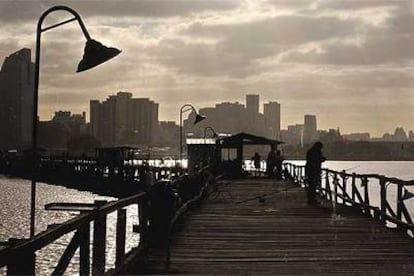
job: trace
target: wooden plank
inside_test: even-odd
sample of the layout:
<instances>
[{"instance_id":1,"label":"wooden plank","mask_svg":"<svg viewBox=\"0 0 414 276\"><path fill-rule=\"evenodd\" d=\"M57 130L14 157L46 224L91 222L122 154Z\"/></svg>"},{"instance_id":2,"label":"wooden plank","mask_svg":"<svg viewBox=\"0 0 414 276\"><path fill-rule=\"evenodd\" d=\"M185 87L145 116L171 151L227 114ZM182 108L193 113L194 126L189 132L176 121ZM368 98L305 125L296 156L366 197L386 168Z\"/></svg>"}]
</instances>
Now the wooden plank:
<instances>
[{"instance_id":1,"label":"wooden plank","mask_svg":"<svg viewBox=\"0 0 414 276\"><path fill-rule=\"evenodd\" d=\"M414 265L411 261L414 257L414 245L411 238L403 233L384 227L380 222L365 216L351 208L338 205L333 208L331 203L327 202L317 207L307 205L305 191L291 182L260 179L233 180L229 183L233 198L209 198L198 211L188 216L183 229L177 234L171 247L171 266L168 272L179 274L217 274L222 275L233 274L267 275L282 274L314 275L327 274L355 274L353 275L398 273L405 274L414 274ZM158 257L150 255L146 274L165 272L164 261ZM357 190L353 196L358 197Z\"/></svg>"}]
</instances>

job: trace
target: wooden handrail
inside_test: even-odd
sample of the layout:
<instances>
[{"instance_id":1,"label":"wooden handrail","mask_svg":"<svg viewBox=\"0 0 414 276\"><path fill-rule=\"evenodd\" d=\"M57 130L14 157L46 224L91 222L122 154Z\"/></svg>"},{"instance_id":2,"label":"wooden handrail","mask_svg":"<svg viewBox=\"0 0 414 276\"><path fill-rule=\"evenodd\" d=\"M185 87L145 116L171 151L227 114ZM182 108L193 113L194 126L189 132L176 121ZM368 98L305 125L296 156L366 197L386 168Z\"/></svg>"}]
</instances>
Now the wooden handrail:
<instances>
[{"instance_id":1,"label":"wooden handrail","mask_svg":"<svg viewBox=\"0 0 414 276\"><path fill-rule=\"evenodd\" d=\"M81 214L61 224L57 225L35 235L32 239L23 241L17 244L16 246L0 250L0 266L6 266L10 259L24 252L34 252L44 247L53 242L62 236L75 230L80 228L84 225L96 220L99 216L105 215L132 204L144 199L147 193L143 192L136 195L131 196L117 201L111 202L99 207L92 212Z\"/></svg>"},{"instance_id":2,"label":"wooden handrail","mask_svg":"<svg viewBox=\"0 0 414 276\"><path fill-rule=\"evenodd\" d=\"M405 186L414 186L414 180L407 181L392 177L388 177L378 174L364 174L348 173L345 171L339 171L323 168L321 172L326 174L322 180L321 184L325 184L325 188L321 187L319 191L324 192L324 196L329 196L331 200L335 201L335 204L349 204L360 209L366 214L372 215L375 218L379 220L385 225L388 221L396 224L399 229L406 230L410 230L414 235L414 225L411 216L406 207L403 198L403 191ZM287 172L290 174L290 178L300 185L306 177L304 171L305 165L297 165L287 162L284 163ZM391 204L387 201L387 189L390 184L398 186L396 210L393 209ZM370 204L368 188L375 184L379 189L380 193L378 194L379 198L380 206L373 206ZM347 192L347 178L351 179L351 197ZM361 188L363 193L361 194L356 184L356 179L359 179ZM331 187L332 185L335 196L333 199L329 194ZM328 175L333 176L333 180L330 184ZM339 178L343 179L340 182ZM373 179L376 181L371 181Z\"/></svg>"}]
</instances>

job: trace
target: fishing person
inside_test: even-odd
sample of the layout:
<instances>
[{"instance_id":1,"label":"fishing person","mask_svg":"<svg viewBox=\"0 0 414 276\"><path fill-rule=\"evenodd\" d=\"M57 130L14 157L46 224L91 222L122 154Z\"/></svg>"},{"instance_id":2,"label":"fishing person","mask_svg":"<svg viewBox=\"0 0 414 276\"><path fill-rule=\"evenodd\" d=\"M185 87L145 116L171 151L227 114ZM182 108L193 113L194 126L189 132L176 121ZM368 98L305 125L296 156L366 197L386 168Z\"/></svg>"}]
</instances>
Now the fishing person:
<instances>
[{"instance_id":1,"label":"fishing person","mask_svg":"<svg viewBox=\"0 0 414 276\"><path fill-rule=\"evenodd\" d=\"M327 159L323 155L322 151L323 145L321 142L317 142L307 151L306 158L306 162L305 171L307 184L307 199L309 205L315 205L318 203L316 199L316 188L320 186L321 176L321 164Z\"/></svg>"},{"instance_id":2,"label":"fishing person","mask_svg":"<svg viewBox=\"0 0 414 276\"><path fill-rule=\"evenodd\" d=\"M254 155L252 158L253 164L255 169L254 174L255 178L256 177L260 174L261 161L261 157L256 151Z\"/></svg>"}]
</instances>

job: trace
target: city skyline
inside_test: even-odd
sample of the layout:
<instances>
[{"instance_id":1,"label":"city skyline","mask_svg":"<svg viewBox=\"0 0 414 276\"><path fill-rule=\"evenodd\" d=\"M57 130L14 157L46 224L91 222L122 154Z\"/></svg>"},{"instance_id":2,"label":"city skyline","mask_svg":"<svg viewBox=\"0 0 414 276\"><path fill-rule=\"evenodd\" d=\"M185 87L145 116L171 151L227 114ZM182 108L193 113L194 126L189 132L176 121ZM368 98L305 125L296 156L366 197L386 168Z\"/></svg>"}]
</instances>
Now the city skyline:
<instances>
[{"instance_id":1,"label":"city skyline","mask_svg":"<svg viewBox=\"0 0 414 276\"><path fill-rule=\"evenodd\" d=\"M133 91L133 97L148 97L161 104L160 119L178 121L180 105L190 103L199 108L213 106L215 102L243 101L245 94L259 94L264 101L278 100L282 107L282 128L302 121L303 114L314 114L318 116L318 128L327 129L340 126L342 133L370 132L375 137L398 128L413 129L414 107L414 86L413 1L195 1L105 1L96 6L96 1L65 1L82 15L92 37L106 37L105 43L119 47L124 53L103 67L76 76L74 72L81 55L83 39L76 23L46 34L43 39L41 63L40 98L41 119L50 119L55 110L88 111L88 99L104 100L108 94L120 91ZM39 15L50 6L62 3L59 1L0 1L0 21L3 25L0 40L0 61L22 48L34 49L35 29ZM66 18L66 15L57 13L56 19ZM44 23L53 24L54 15Z\"/></svg>"}]
</instances>

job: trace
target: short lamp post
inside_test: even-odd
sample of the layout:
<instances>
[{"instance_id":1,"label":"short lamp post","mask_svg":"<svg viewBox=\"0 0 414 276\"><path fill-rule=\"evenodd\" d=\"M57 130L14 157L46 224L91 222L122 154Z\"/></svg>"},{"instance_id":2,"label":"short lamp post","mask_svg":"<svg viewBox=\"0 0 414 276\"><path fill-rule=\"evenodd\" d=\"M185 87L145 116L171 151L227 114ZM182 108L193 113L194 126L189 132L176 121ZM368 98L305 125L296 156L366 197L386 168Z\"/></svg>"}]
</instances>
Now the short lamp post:
<instances>
[{"instance_id":1,"label":"short lamp post","mask_svg":"<svg viewBox=\"0 0 414 276\"><path fill-rule=\"evenodd\" d=\"M35 64L34 89L32 137L32 154L34 159L33 166L33 172L31 186L30 224L30 237L33 237L35 233L35 210L36 188L36 182L35 178L38 159L37 152L37 133L38 111L38 99L39 77L40 57L41 33L63 25L73 21L77 21L86 39L86 43L82 60L80 61L76 72L81 72L92 68L118 55L121 51L115 48L106 47L99 42L91 38L83 23L79 14L72 9L66 6L54 6L44 12L39 19L37 26L36 41ZM66 11L73 15L74 17L53 25L42 28L43 21L48 15L55 11Z\"/></svg>"},{"instance_id":2,"label":"short lamp post","mask_svg":"<svg viewBox=\"0 0 414 276\"><path fill-rule=\"evenodd\" d=\"M207 132L209 129L212 133L212 138L217 138L219 137L217 133L215 131L211 126L208 126L204 128L204 138L207 138Z\"/></svg>"},{"instance_id":3,"label":"short lamp post","mask_svg":"<svg viewBox=\"0 0 414 276\"><path fill-rule=\"evenodd\" d=\"M180 109L180 162L182 162L183 154L183 121L182 117L183 113L192 110L196 115L195 119L193 123L194 125L205 119L207 117L198 113L193 105L189 104L184 104Z\"/></svg>"}]
</instances>

